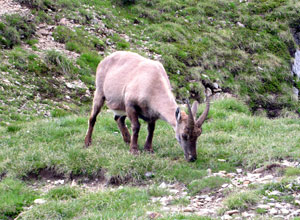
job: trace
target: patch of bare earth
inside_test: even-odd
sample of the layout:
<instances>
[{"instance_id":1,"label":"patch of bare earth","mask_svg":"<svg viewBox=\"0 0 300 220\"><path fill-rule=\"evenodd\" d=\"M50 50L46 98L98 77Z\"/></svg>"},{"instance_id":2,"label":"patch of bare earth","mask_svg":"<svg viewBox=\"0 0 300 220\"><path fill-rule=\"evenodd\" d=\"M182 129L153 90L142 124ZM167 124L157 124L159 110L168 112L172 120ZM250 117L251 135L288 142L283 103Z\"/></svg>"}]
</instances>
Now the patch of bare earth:
<instances>
[{"instance_id":1,"label":"patch of bare earth","mask_svg":"<svg viewBox=\"0 0 300 220\"><path fill-rule=\"evenodd\" d=\"M5 14L11 14L18 13L20 15L25 15L30 14L30 9L29 9L26 7L21 6L20 4L12 0L0 0L0 21L2 16Z\"/></svg>"},{"instance_id":2,"label":"patch of bare earth","mask_svg":"<svg viewBox=\"0 0 300 220\"><path fill-rule=\"evenodd\" d=\"M75 60L80 56L78 53L71 51L65 49L65 44L60 43L55 41L52 35L53 32L56 26L54 25L40 24L37 28L35 35L39 42L35 44L36 47L39 51L34 52L42 56L43 55L42 51L55 50L60 52L64 54L69 58ZM30 46L25 44L22 46L27 50L32 50Z\"/></svg>"}]
</instances>

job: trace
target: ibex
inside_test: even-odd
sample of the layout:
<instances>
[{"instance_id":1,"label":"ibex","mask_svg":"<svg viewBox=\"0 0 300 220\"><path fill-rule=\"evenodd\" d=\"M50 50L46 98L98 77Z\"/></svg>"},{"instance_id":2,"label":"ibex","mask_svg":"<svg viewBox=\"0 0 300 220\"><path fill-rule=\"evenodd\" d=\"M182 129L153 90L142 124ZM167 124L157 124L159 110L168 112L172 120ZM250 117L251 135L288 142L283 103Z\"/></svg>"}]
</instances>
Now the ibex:
<instances>
[{"instance_id":1,"label":"ibex","mask_svg":"<svg viewBox=\"0 0 300 220\"><path fill-rule=\"evenodd\" d=\"M124 141L130 145L130 152L134 154L138 154L138 136L140 128L139 117L148 123L148 135L144 147L146 151L153 152L152 142L156 119L161 119L167 121L173 128L176 134L176 138L183 149L186 160L193 163L197 158L196 146L197 138L203 133L201 128L208 114L210 105L208 96L206 93L206 107L200 117L196 120L196 114L198 106L197 102L193 102L192 109L188 103L188 115L183 111L180 110L171 91L171 86L168 77L164 68L160 62L151 60L131 52L115 52L101 61L97 68L96 77L96 90L94 94L93 105L89 121L89 125L85 140L85 146L88 147L91 143L91 138L97 115L100 112L105 100L107 105L114 113L114 118L117 123L122 135ZM132 137L125 124L125 119L127 115L132 125Z\"/></svg>"}]
</instances>

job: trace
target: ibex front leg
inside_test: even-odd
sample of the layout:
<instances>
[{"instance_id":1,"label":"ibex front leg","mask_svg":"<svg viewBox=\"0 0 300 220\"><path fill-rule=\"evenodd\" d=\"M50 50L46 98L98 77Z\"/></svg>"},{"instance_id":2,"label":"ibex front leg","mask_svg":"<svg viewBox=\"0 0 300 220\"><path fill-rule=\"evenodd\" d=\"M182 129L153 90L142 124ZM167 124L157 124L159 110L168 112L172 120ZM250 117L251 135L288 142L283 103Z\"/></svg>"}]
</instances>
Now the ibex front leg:
<instances>
[{"instance_id":1,"label":"ibex front leg","mask_svg":"<svg viewBox=\"0 0 300 220\"><path fill-rule=\"evenodd\" d=\"M144 146L144 150L148 151L150 153L154 153L152 146L152 141L154 133L155 125L155 121L153 122L149 122L148 125L148 134L146 142Z\"/></svg>"},{"instance_id":2,"label":"ibex front leg","mask_svg":"<svg viewBox=\"0 0 300 220\"><path fill-rule=\"evenodd\" d=\"M134 107L132 106L127 106L126 109L127 114L131 122L132 131L132 135L130 145L130 152L133 154L138 154L139 150L138 149L138 136L140 128L140 124L138 119L138 115Z\"/></svg>"}]
</instances>

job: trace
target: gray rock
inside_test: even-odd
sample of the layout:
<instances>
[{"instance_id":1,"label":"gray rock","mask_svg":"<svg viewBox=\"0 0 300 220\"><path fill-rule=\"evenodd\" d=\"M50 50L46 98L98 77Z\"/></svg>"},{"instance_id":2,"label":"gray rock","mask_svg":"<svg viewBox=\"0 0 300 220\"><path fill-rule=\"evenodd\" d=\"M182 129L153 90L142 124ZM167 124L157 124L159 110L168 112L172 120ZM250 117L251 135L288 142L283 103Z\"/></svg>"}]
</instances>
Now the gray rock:
<instances>
[{"instance_id":1,"label":"gray rock","mask_svg":"<svg viewBox=\"0 0 300 220\"><path fill-rule=\"evenodd\" d=\"M257 208L266 209L270 209L270 205L265 204L261 204L257 206Z\"/></svg>"},{"instance_id":2,"label":"gray rock","mask_svg":"<svg viewBox=\"0 0 300 220\"><path fill-rule=\"evenodd\" d=\"M162 182L159 186L159 188L167 188L167 184L164 182Z\"/></svg>"},{"instance_id":3,"label":"gray rock","mask_svg":"<svg viewBox=\"0 0 300 220\"><path fill-rule=\"evenodd\" d=\"M282 209L281 210L281 214L286 215L287 215L291 212L290 211L284 208Z\"/></svg>"},{"instance_id":4,"label":"gray rock","mask_svg":"<svg viewBox=\"0 0 300 220\"><path fill-rule=\"evenodd\" d=\"M229 215L225 215L220 218L223 220L229 220L233 218Z\"/></svg>"},{"instance_id":5,"label":"gray rock","mask_svg":"<svg viewBox=\"0 0 300 220\"><path fill-rule=\"evenodd\" d=\"M36 204L42 204L46 203L46 200L44 199L35 199L34 202Z\"/></svg>"},{"instance_id":6,"label":"gray rock","mask_svg":"<svg viewBox=\"0 0 300 220\"><path fill-rule=\"evenodd\" d=\"M270 214L272 215L276 215L278 213L277 209L273 208L272 207L269 211Z\"/></svg>"},{"instance_id":7,"label":"gray rock","mask_svg":"<svg viewBox=\"0 0 300 220\"><path fill-rule=\"evenodd\" d=\"M183 212L194 212L194 209L191 207L187 207L183 209Z\"/></svg>"},{"instance_id":8,"label":"gray rock","mask_svg":"<svg viewBox=\"0 0 300 220\"><path fill-rule=\"evenodd\" d=\"M152 172L146 172L145 175L145 177L150 178L154 177L154 173Z\"/></svg>"}]
</instances>

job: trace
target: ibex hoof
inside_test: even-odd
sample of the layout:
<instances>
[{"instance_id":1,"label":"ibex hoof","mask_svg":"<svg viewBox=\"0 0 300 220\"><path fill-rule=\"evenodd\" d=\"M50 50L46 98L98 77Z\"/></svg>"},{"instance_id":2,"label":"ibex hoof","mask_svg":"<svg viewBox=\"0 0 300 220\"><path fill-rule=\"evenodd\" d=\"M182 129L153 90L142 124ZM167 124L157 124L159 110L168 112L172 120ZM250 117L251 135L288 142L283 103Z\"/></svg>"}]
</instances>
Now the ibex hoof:
<instances>
[{"instance_id":1,"label":"ibex hoof","mask_svg":"<svg viewBox=\"0 0 300 220\"><path fill-rule=\"evenodd\" d=\"M154 150L151 148L145 147L144 149L147 153L154 154Z\"/></svg>"},{"instance_id":2,"label":"ibex hoof","mask_svg":"<svg viewBox=\"0 0 300 220\"><path fill-rule=\"evenodd\" d=\"M134 155L139 155L139 150L134 148L135 149L130 149L130 153Z\"/></svg>"},{"instance_id":3,"label":"ibex hoof","mask_svg":"<svg viewBox=\"0 0 300 220\"><path fill-rule=\"evenodd\" d=\"M87 139L85 141L85 146L83 147L87 148L91 145L92 141Z\"/></svg>"}]
</instances>

